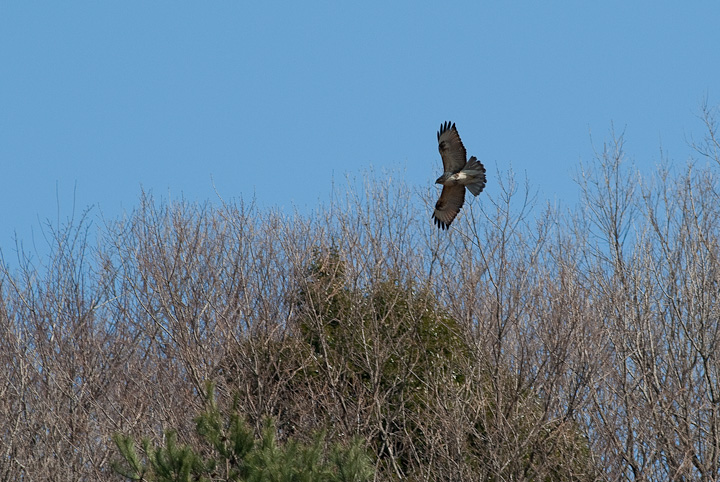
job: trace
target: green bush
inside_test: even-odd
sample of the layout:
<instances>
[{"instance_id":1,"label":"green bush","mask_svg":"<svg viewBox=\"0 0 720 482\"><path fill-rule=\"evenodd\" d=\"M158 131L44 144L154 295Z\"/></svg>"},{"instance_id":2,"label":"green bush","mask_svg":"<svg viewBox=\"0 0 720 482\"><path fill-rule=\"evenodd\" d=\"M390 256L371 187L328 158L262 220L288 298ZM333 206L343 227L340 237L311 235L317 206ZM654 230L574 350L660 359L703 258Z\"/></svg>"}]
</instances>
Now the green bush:
<instances>
[{"instance_id":1,"label":"green bush","mask_svg":"<svg viewBox=\"0 0 720 482\"><path fill-rule=\"evenodd\" d=\"M308 281L298 297L300 334L315 362L306 371L305 384L335 380L334 393L317 413L351 413L366 423L357 429L375 452L377 469L386 478L409 478L452 473L466 480L493 479L497 473L504 477L538 480L593 480L596 475L587 440L572 420L543 420L545 412L537 393L520 387L517 375L510 374L506 368L487 366L485 353L470 346L471 337L459 323L444 311L433 292L411 280L399 280L391 274L376 274L368 285L359 285L338 251L332 249L326 252L317 251L308 271ZM338 399L343 408L333 407Z\"/></svg>"},{"instance_id":2,"label":"green bush","mask_svg":"<svg viewBox=\"0 0 720 482\"><path fill-rule=\"evenodd\" d=\"M122 457L113 463L113 470L127 480L161 482L217 481L258 482L360 482L371 480L374 474L372 465L359 440L345 446L336 444L328 448L322 435L317 435L309 445L291 439L281 445L276 441L276 429L271 419L266 420L262 434L257 438L238 412L235 405L228 411L221 410L216 403L212 386L210 385L204 411L196 418L196 431L202 444L198 447L178 443L176 431L171 430L166 432L164 445L157 445L145 437L141 442L139 451L132 436L116 434L112 437Z\"/></svg>"}]
</instances>

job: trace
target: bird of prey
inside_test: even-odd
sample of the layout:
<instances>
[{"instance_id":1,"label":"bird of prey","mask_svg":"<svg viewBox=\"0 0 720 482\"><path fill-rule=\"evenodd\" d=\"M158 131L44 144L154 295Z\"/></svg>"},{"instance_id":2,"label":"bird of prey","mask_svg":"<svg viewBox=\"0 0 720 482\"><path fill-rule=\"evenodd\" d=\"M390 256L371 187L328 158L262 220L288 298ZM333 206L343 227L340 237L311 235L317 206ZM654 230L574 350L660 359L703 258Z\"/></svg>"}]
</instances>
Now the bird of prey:
<instances>
[{"instance_id":1,"label":"bird of prey","mask_svg":"<svg viewBox=\"0 0 720 482\"><path fill-rule=\"evenodd\" d=\"M448 229L450 225L457 215L464 203L466 186L475 197L483 190L486 184L485 167L473 156L466 162L466 151L454 123L445 122L437 133L438 141L438 148L443 162L444 172L435 182L444 186L440 197L435 206L433 217L436 225L441 229Z\"/></svg>"}]
</instances>

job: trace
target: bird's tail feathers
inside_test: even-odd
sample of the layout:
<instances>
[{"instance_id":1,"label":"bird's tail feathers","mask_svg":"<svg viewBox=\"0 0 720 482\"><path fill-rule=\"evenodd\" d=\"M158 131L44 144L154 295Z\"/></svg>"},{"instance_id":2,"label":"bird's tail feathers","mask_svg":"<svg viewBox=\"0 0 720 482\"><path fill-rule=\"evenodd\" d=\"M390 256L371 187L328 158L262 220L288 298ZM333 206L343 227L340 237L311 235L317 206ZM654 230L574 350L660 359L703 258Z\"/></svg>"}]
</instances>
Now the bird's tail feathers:
<instances>
[{"instance_id":1,"label":"bird's tail feathers","mask_svg":"<svg viewBox=\"0 0 720 482\"><path fill-rule=\"evenodd\" d=\"M466 172L469 177L473 178L473 180L467 187L473 195L477 196L482 192L486 184L486 179L485 168L482 163L472 156L462 170Z\"/></svg>"},{"instance_id":2,"label":"bird's tail feathers","mask_svg":"<svg viewBox=\"0 0 720 482\"><path fill-rule=\"evenodd\" d=\"M483 164L474 156L472 155L462 170L465 171L482 171L482 173L485 173L485 169Z\"/></svg>"}]
</instances>

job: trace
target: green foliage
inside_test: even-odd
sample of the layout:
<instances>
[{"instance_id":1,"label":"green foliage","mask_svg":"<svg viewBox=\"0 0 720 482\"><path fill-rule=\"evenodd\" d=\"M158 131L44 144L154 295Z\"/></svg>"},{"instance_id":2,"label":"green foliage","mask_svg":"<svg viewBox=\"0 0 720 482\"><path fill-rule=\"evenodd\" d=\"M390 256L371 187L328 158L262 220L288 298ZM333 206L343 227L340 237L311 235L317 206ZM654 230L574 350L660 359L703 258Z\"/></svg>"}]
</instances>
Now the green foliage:
<instances>
[{"instance_id":1,"label":"green foliage","mask_svg":"<svg viewBox=\"0 0 720 482\"><path fill-rule=\"evenodd\" d=\"M460 480L592 480L596 474L588 443L572 420L548 419L540 397L516 375L501 366L490 367L461 325L441 308L432 291L393 274L374 274L363 284L337 251L316 251L305 281L293 300L297 316L286 337L263 340L247 339L247 352L259 357L259 366L270 365L264 384L286 383L273 408L283 441L278 441L276 424L268 418L257 436L241 415L240 395L249 396L247 391L239 392L230 410L221 410L209 385L205 408L195 419L198 442L191 446L180 445L174 432L168 432L164 446L153 446L146 438L137 451L131 437L114 437L123 461L114 465L117 473L130 480L167 481L206 480L249 481L357 481L372 479L376 472L382 479L430 479L455 474ZM339 443L359 436L374 455L374 466L358 439L348 445ZM228 374L244 373L240 366L229 365ZM259 411L252 416L261 417L268 412ZM252 385L252 377L242 382ZM323 435L309 436L319 430Z\"/></svg>"},{"instance_id":2,"label":"green foliage","mask_svg":"<svg viewBox=\"0 0 720 482\"><path fill-rule=\"evenodd\" d=\"M310 282L305 290L300 293L299 304L305 308L306 315L300 322L300 329L304 339L320 357L331 357L337 362L342 362L364 381L374 378L369 371L374 365L367 362L368 353L377 354L382 360L381 381L391 381L404 374L403 370L412 365L411 385L418 386L431 374L447 373L458 382L463 382L463 371L469 359L470 349L462 338L460 324L437 308L437 300L427 289L415 287L412 281L389 278L367 287L351 289L344 264L336 250L331 250L323 256L318 250L309 271Z\"/></svg>"},{"instance_id":3,"label":"green foliage","mask_svg":"<svg viewBox=\"0 0 720 482\"><path fill-rule=\"evenodd\" d=\"M223 414L219 409L211 386L209 386L206 402L206 408L196 419L196 426L197 434L210 445L217 455L218 459L226 462L228 478L232 479L242 473L243 461L252 450L254 446L254 435L238 412L236 401L228 414Z\"/></svg>"},{"instance_id":4,"label":"green foliage","mask_svg":"<svg viewBox=\"0 0 720 482\"><path fill-rule=\"evenodd\" d=\"M309 280L297 303L304 314L299 323L300 332L317 362L308 370L310 383L313 378L337 380L335 399L343 400L343 412L356 400L375 400L379 402L357 407L361 418L377 420L363 434L376 452L378 470L386 477L411 477L415 473L430 473L438 463L438 451L445 441L465 439L444 453L451 461L444 473L452 472L462 460L470 473L487 475L478 477L500 480L519 477L531 480L592 480L595 474L587 441L574 423L542 420L544 410L537 395L531 390L518 391L518 378L501 367L483 370L482 354L471 348L460 324L441 309L434 294L409 280L401 281L390 276L359 287L356 279L348 279L348 268L336 249L325 253L317 251L309 270Z\"/></svg>"},{"instance_id":5,"label":"green foliage","mask_svg":"<svg viewBox=\"0 0 720 482\"><path fill-rule=\"evenodd\" d=\"M399 280L391 274L364 287L347 277L348 270L336 249L325 252L317 251L308 271L308 283L298 298L299 311L303 314L299 322L300 333L317 363L306 370L310 379L337 379L336 390L340 391L334 399L342 399L346 405L359 400L377 400L361 418L376 420L375 435L368 438L378 457L380 465L395 465L394 472L409 472L411 465L421 459L429 462L434 455L425 450L425 429L418 424L437 418L436 414L448 401L437 398L449 389L456 390L466 381L467 371L471 365L470 348L463 338L461 325L440 310L435 296L425 287L416 287L411 280Z\"/></svg>"},{"instance_id":6,"label":"green foliage","mask_svg":"<svg viewBox=\"0 0 720 482\"><path fill-rule=\"evenodd\" d=\"M142 440L142 451L138 454L133 437L116 433L113 438L122 458L113 463L113 470L127 480L162 482L182 482L218 480L244 482L359 482L371 480L374 474L371 462L358 440L347 446L337 444L327 451L323 435L317 435L309 446L291 439L281 446L277 443L275 426L271 420L267 420L260 438L256 440L252 431L238 413L236 404L227 412L223 412L218 406L213 393L213 387L209 386L205 409L196 419L196 429L202 443L200 447L178 444L176 432L171 430L166 433L164 445L156 446L146 438Z\"/></svg>"},{"instance_id":7,"label":"green foliage","mask_svg":"<svg viewBox=\"0 0 720 482\"><path fill-rule=\"evenodd\" d=\"M130 480L145 480L146 468L142 459L136 451L134 440L132 437L118 433L115 433L112 438L118 449L122 457L122 461L114 461L112 465L114 471L120 475Z\"/></svg>"},{"instance_id":8,"label":"green foliage","mask_svg":"<svg viewBox=\"0 0 720 482\"><path fill-rule=\"evenodd\" d=\"M324 437L317 435L311 444L305 445L293 440L289 441L282 447L278 446L275 437L275 426L271 423L267 423L259 445L251 455L247 465L252 467L247 479L248 482L309 482L360 481L372 479L374 473L368 457L357 441L348 447L336 445L326 459L324 452Z\"/></svg>"},{"instance_id":9,"label":"green foliage","mask_svg":"<svg viewBox=\"0 0 720 482\"><path fill-rule=\"evenodd\" d=\"M131 480L151 480L161 482L184 482L209 480L201 475L209 472L209 468L214 465L213 461L205 461L188 446L177 443L177 434L171 430L166 433L165 447L154 447L147 438L142 443L146 461L137 453L134 442L131 437L116 434L113 438L124 460L123 462L115 462L112 467L120 475Z\"/></svg>"}]
</instances>

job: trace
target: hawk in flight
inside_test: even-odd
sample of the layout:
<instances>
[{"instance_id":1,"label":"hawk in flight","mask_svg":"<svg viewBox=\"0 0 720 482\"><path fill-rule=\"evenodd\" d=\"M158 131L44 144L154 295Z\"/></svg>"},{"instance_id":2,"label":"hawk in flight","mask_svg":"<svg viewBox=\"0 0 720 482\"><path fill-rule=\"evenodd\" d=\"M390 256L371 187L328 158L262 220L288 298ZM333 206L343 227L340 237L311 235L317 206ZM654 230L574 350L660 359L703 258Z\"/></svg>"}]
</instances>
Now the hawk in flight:
<instances>
[{"instance_id":1,"label":"hawk in flight","mask_svg":"<svg viewBox=\"0 0 720 482\"><path fill-rule=\"evenodd\" d=\"M438 148L443 161L444 173L435 182L444 186L441 195L435 206L433 216L435 223L440 229L448 229L450 225L457 215L464 203L466 186L475 197L481 193L486 184L485 167L474 156L466 161L466 151L454 123L444 122L437 133L438 141Z\"/></svg>"}]
</instances>

